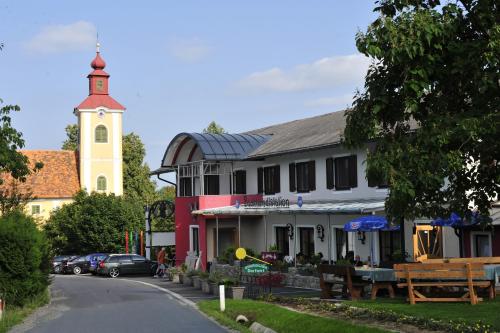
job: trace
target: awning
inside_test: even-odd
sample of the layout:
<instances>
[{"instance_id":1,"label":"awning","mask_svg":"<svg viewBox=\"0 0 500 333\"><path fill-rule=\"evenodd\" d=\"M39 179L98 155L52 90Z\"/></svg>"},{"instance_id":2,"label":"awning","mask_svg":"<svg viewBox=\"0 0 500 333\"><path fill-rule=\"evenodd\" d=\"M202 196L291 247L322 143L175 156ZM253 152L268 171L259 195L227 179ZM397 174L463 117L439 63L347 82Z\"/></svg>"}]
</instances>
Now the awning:
<instances>
[{"instance_id":1,"label":"awning","mask_svg":"<svg viewBox=\"0 0 500 333\"><path fill-rule=\"evenodd\" d=\"M327 202L305 203L300 207L296 204L292 204L288 207L246 207L242 205L238 208L235 206L227 206L215 208L196 210L191 214L208 216L221 215L231 215L235 216L242 215L252 216L275 215L320 215L343 214L368 214L374 212L384 211L385 205L383 200L371 201L345 201Z\"/></svg>"}]
</instances>

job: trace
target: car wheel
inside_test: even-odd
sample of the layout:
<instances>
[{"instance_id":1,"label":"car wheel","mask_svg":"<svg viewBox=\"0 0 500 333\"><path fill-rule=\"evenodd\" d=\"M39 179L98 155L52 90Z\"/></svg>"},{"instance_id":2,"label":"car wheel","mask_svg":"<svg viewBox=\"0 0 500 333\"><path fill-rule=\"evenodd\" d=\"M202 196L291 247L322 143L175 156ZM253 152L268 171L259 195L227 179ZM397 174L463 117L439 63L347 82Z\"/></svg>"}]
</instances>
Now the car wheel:
<instances>
[{"instance_id":1,"label":"car wheel","mask_svg":"<svg viewBox=\"0 0 500 333\"><path fill-rule=\"evenodd\" d=\"M76 275L79 275L82 271L82 270L79 266L75 266L73 269L73 273Z\"/></svg>"},{"instance_id":2,"label":"car wheel","mask_svg":"<svg viewBox=\"0 0 500 333\"><path fill-rule=\"evenodd\" d=\"M57 266L55 266L54 269L54 273L56 274L60 274L61 272L61 266L59 265Z\"/></svg>"},{"instance_id":3,"label":"car wheel","mask_svg":"<svg viewBox=\"0 0 500 333\"><path fill-rule=\"evenodd\" d=\"M113 269L112 267L109 273L110 277L115 278L119 276L120 274L119 269L115 267Z\"/></svg>"}]
</instances>

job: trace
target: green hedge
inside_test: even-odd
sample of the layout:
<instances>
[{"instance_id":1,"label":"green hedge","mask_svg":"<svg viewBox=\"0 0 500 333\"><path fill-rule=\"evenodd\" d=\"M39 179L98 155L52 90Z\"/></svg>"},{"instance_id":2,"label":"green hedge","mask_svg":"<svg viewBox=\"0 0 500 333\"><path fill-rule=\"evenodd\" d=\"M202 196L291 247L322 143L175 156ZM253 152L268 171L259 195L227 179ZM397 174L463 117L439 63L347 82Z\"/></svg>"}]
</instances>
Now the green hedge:
<instances>
[{"instance_id":1,"label":"green hedge","mask_svg":"<svg viewBox=\"0 0 500 333\"><path fill-rule=\"evenodd\" d=\"M36 295L43 293L49 284L50 261L49 246L47 240L42 232L37 227L33 219L20 212L12 212L0 218L0 292L8 304L22 306Z\"/></svg>"}]
</instances>

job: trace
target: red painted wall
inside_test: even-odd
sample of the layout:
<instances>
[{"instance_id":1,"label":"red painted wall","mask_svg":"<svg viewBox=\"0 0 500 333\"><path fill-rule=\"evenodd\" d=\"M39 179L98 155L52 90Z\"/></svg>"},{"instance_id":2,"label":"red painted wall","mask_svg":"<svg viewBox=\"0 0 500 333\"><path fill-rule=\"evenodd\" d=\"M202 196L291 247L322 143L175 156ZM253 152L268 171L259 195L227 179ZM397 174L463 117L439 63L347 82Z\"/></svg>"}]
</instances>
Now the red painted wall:
<instances>
[{"instance_id":1,"label":"red painted wall","mask_svg":"<svg viewBox=\"0 0 500 333\"><path fill-rule=\"evenodd\" d=\"M495 226L492 235L492 256L500 256L500 226ZM464 253L465 257L471 257L472 255L472 245L471 234L469 230L468 230L464 232L464 240L465 238L464 247ZM480 231L480 229L475 229L471 231Z\"/></svg>"},{"instance_id":2,"label":"red painted wall","mask_svg":"<svg viewBox=\"0 0 500 333\"><path fill-rule=\"evenodd\" d=\"M177 197L175 200L175 230L176 252L176 264L181 265L185 260L186 255L189 250L189 225L193 224L191 212L191 207L195 207L198 201L198 197ZM201 232L199 237L202 237Z\"/></svg>"},{"instance_id":3,"label":"red painted wall","mask_svg":"<svg viewBox=\"0 0 500 333\"><path fill-rule=\"evenodd\" d=\"M220 207L231 206L235 204L237 199L242 204L248 201L255 201L262 200L262 194L254 195L215 195L191 197L178 197L175 201L175 218L176 232L175 236L176 242L176 260L178 265L183 263L189 250L189 225L199 225L199 231L200 250L202 251L202 268L206 270L207 264L207 250L206 227L205 218L202 216L194 216L191 214L192 210L201 209L216 208Z\"/></svg>"}]
</instances>

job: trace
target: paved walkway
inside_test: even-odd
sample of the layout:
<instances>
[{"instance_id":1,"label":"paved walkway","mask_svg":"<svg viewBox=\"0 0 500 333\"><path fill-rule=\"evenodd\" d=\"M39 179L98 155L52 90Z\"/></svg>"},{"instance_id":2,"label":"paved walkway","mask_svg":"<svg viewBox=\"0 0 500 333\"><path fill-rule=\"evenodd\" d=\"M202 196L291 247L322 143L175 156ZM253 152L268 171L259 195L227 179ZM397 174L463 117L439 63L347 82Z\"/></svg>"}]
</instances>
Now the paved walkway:
<instances>
[{"instance_id":1,"label":"paved walkway","mask_svg":"<svg viewBox=\"0 0 500 333\"><path fill-rule=\"evenodd\" d=\"M140 276L127 276L123 278L132 280L136 280L153 284L160 287L164 288L176 293L189 300L196 303L205 300L211 300L216 299L219 297L202 292L201 289L196 289L192 286L188 286L184 284L174 283L165 279ZM277 296L300 297L320 297L320 291L308 289L287 287L280 287L278 288L272 288L272 295Z\"/></svg>"}]
</instances>

